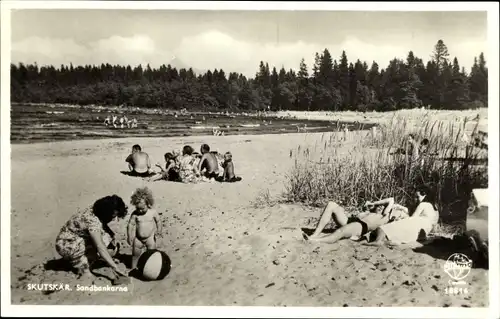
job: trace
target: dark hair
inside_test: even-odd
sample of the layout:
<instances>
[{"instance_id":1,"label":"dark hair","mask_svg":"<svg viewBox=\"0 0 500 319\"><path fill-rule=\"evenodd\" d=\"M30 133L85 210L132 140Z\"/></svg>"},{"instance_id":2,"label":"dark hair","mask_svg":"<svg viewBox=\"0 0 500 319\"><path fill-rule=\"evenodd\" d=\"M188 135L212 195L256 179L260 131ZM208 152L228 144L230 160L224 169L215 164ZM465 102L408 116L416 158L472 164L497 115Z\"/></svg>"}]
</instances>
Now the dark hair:
<instances>
[{"instance_id":1,"label":"dark hair","mask_svg":"<svg viewBox=\"0 0 500 319\"><path fill-rule=\"evenodd\" d=\"M208 144L202 144L201 147L201 151L210 152L210 148Z\"/></svg>"},{"instance_id":2,"label":"dark hair","mask_svg":"<svg viewBox=\"0 0 500 319\"><path fill-rule=\"evenodd\" d=\"M174 155L172 153L168 152L164 154L164 158L168 161L169 160L174 159Z\"/></svg>"},{"instance_id":3,"label":"dark hair","mask_svg":"<svg viewBox=\"0 0 500 319\"><path fill-rule=\"evenodd\" d=\"M93 205L93 213L104 223L110 222L113 218L116 210L118 213L117 217L124 218L127 214L127 207L122 198L116 195L110 195L112 196L107 196L97 200Z\"/></svg>"},{"instance_id":4,"label":"dark hair","mask_svg":"<svg viewBox=\"0 0 500 319\"><path fill-rule=\"evenodd\" d=\"M224 155L225 158L227 156L229 160L232 160L232 153L228 151L228 153L227 151Z\"/></svg>"},{"instance_id":5,"label":"dark hair","mask_svg":"<svg viewBox=\"0 0 500 319\"><path fill-rule=\"evenodd\" d=\"M420 185L416 190L416 191L425 196L422 202L426 202L430 203L437 211L436 201L435 203L435 197L431 190L428 186L424 185Z\"/></svg>"},{"instance_id":6,"label":"dark hair","mask_svg":"<svg viewBox=\"0 0 500 319\"><path fill-rule=\"evenodd\" d=\"M421 141L421 145L428 145L429 144L429 140L426 138Z\"/></svg>"},{"instance_id":7,"label":"dark hair","mask_svg":"<svg viewBox=\"0 0 500 319\"><path fill-rule=\"evenodd\" d=\"M133 146L132 149L135 150L141 151L142 150L140 145L137 144Z\"/></svg>"},{"instance_id":8,"label":"dark hair","mask_svg":"<svg viewBox=\"0 0 500 319\"><path fill-rule=\"evenodd\" d=\"M192 155L194 151L194 150L191 146L187 145L183 147L183 155L187 154L188 155Z\"/></svg>"}]
</instances>

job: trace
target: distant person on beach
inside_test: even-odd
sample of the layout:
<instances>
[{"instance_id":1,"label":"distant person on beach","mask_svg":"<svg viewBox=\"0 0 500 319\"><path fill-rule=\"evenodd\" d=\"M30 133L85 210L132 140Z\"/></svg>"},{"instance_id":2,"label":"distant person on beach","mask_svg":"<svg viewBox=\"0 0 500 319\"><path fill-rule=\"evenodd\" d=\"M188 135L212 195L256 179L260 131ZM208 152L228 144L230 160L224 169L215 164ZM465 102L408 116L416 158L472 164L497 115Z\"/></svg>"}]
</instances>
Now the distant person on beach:
<instances>
[{"instance_id":1,"label":"distant person on beach","mask_svg":"<svg viewBox=\"0 0 500 319\"><path fill-rule=\"evenodd\" d=\"M361 212L355 217L348 217L343 207L334 202L329 202L323 211L315 230L311 235L303 234L304 239L311 241L333 243L343 239L359 239L380 226L388 223L394 221L407 217L408 208L394 203L394 198L388 198L373 202L367 201L365 204L365 211ZM322 235L320 234L332 218L335 223L340 227L330 234Z\"/></svg>"},{"instance_id":2,"label":"distant person on beach","mask_svg":"<svg viewBox=\"0 0 500 319\"><path fill-rule=\"evenodd\" d=\"M224 172L222 178L219 178L219 181L226 182L234 182L241 181L242 177L236 177L234 171L234 165L232 160L232 156L231 152L226 152L224 155L224 161L222 165L224 169Z\"/></svg>"},{"instance_id":3,"label":"distant person on beach","mask_svg":"<svg viewBox=\"0 0 500 319\"><path fill-rule=\"evenodd\" d=\"M156 249L156 238L162 234L162 225L160 221L159 215L155 209L153 209L154 199L151 190L146 187L136 189L136 190L131 197L131 202L136 208L133 213L132 213L127 226L127 241L130 246L132 246L132 267L133 271L137 266L138 260L145 247L147 250Z\"/></svg>"},{"instance_id":4,"label":"distant person on beach","mask_svg":"<svg viewBox=\"0 0 500 319\"><path fill-rule=\"evenodd\" d=\"M210 148L208 144L202 144L200 150L202 155L200 160L198 164L198 171L203 174L201 175L208 179L216 179L219 175L219 167L217 158L214 154L210 152Z\"/></svg>"},{"instance_id":5,"label":"distant person on beach","mask_svg":"<svg viewBox=\"0 0 500 319\"><path fill-rule=\"evenodd\" d=\"M124 218L127 214L127 207L122 199L116 195L104 197L98 200L91 206L79 211L68 220L61 229L56 239L56 250L63 259L69 263L72 268L77 274L79 279L89 284L95 279L91 271L92 263L96 261L100 258L111 268L117 277L126 276L124 272L118 268L108 250L109 245L117 245L113 231L109 228L108 224L116 218Z\"/></svg>"},{"instance_id":6,"label":"distant person on beach","mask_svg":"<svg viewBox=\"0 0 500 319\"><path fill-rule=\"evenodd\" d=\"M105 118L104 123L106 126L113 124L112 123L111 118L109 115Z\"/></svg>"},{"instance_id":7,"label":"distant person on beach","mask_svg":"<svg viewBox=\"0 0 500 319\"><path fill-rule=\"evenodd\" d=\"M132 153L127 157L125 161L129 164L129 168L132 176L145 177L149 177L151 173L151 167L149 155L147 153L143 152L140 145L137 144L132 147Z\"/></svg>"},{"instance_id":8,"label":"distant person on beach","mask_svg":"<svg viewBox=\"0 0 500 319\"><path fill-rule=\"evenodd\" d=\"M160 168L161 172L150 178L149 179L148 181L156 181L160 180L175 181L179 181L179 171L178 173L179 168L176 161L176 158L173 153L168 152L164 156L165 162L166 162L165 166L165 170L160 164L156 164L156 166Z\"/></svg>"},{"instance_id":9,"label":"distant person on beach","mask_svg":"<svg viewBox=\"0 0 500 319\"><path fill-rule=\"evenodd\" d=\"M375 240L367 245L379 246L388 241L394 244L405 244L427 239L429 234L438 222L439 218L439 213L430 192L429 188L425 186L420 186L415 193L415 198L417 205L414 211L409 218L403 219L387 225L380 225L375 231Z\"/></svg>"},{"instance_id":10,"label":"distant person on beach","mask_svg":"<svg viewBox=\"0 0 500 319\"><path fill-rule=\"evenodd\" d=\"M179 174L180 180L184 183L197 183L200 179L200 173L197 167L197 159L193 156L194 150L191 146L187 145L183 147L182 156L180 156L179 164L180 164Z\"/></svg>"},{"instance_id":11,"label":"distant person on beach","mask_svg":"<svg viewBox=\"0 0 500 319\"><path fill-rule=\"evenodd\" d=\"M134 128L136 128L138 123L136 118L135 117L132 121L131 127Z\"/></svg>"},{"instance_id":12,"label":"distant person on beach","mask_svg":"<svg viewBox=\"0 0 500 319\"><path fill-rule=\"evenodd\" d=\"M117 123L118 117L115 115L113 115L112 118L112 125L115 127L113 128L117 128Z\"/></svg>"}]
</instances>

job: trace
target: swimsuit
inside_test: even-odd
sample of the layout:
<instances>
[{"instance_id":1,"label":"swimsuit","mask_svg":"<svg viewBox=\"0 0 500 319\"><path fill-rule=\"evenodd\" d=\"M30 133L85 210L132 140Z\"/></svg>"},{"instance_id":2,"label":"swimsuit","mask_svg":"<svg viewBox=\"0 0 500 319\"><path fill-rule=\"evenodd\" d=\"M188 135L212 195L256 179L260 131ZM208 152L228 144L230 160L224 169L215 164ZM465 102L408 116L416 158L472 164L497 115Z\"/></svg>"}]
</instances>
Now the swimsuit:
<instances>
[{"instance_id":1,"label":"swimsuit","mask_svg":"<svg viewBox=\"0 0 500 319\"><path fill-rule=\"evenodd\" d=\"M367 223L363 221L357 217L353 216L352 216L348 218L348 223L354 223L356 222L361 224L362 228L361 237L369 232L369 229Z\"/></svg>"}]
</instances>

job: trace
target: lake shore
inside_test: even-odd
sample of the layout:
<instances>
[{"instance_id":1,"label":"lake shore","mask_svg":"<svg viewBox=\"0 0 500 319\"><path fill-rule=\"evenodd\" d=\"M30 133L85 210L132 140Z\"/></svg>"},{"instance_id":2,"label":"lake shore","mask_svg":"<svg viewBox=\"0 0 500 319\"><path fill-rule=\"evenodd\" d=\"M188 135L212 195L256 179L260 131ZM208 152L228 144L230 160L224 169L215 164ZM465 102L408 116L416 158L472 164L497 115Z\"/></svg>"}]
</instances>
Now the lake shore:
<instances>
[{"instance_id":1,"label":"lake shore","mask_svg":"<svg viewBox=\"0 0 500 319\"><path fill-rule=\"evenodd\" d=\"M11 299L13 304L79 304L221 306L450 306L480 307L488 305L488 270L472 269L466 281L469 295L450 295L446 293L449 278L442 268L451 252L428 249L396 249L368 247L350 240L331 245L307 243L301 240L301 227L312 228L321 211L299 205L278 204L273 202L283 191L288 173L293 165L290 150L320 142L323 137L335 133L293 134L276 135L197 136L164 138L128 138L11 145ZM117 194L128 203L134 190L145 185L152 189L165 228L159 247L170 255L173 265L171 273L161 282L144 282L134 279L129 293L60 291L49 294L25 289L28 283L46 283L59 282L73 286L79 284L72 273L42 267L48 261L59 258L54 247L55 238L62 225L80 207L86 207L102 196ZM244 178L241 182L230 184L213 183L185 184L161 181L153 183L122 175L119 171L127 169L125 158L136 143L149 153L153 162L161 162L165 152L190 144L197 150L203 142L220 152L232 151L236 174ZM125 242L125 220L111 225L123 247L123 253L130 253L130 248ZM352 132L345 148L354 145L365 132ZM110 283L107 279L99 278L95 285L103 286Z\"/></svg>"}]
</instances>

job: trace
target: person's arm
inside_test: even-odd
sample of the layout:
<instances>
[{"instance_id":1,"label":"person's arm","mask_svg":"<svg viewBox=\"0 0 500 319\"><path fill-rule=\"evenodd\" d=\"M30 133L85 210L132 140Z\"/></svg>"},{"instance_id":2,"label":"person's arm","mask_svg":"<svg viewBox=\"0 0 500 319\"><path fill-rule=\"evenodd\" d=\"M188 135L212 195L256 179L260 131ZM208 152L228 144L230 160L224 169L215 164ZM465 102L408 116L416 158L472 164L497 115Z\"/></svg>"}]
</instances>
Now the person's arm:
<instances>
[{"instance_id":1,"label":"person's arm","mask_svg":"<svg viewBox=\"0 0 500 319\"><path fill-rule=\"evenodd\" d=\"M198 163L197 167L196 167L198 172L201 172L202 166L202 165L206 159L206 158L205 154L203 154Z\"/></svg>"},{"instance_id":2,"label":"person's arm","mask_svg":"<svg viewBox=\"0 0 500 319\"><path fill-rule=\"evenodd\" d=\"M158 212L155 209L154 219L157 228L157 232L160 237L162 236L162 226Z\"/></svg>"},{"instance_id":3,"label":"person's arm","mask_svg":"<svg viewBox=\"0 0 500 319\"><path fill-rule=\"evenodd\" d=\"M129 170L132 171L134 170L134 166L132 165L133 161L133 155L131 154L126 158L125 162L129 163L128 164Z\"/></svg>"},{"instance_id":4,"label":"person's arm","mask_svg":"<svg viewBox=\"0 0 500 319\"><path fill-rule=\"evenodd\" d=\"M225 182L228 178L229 172L229 167L228 163L226 163L224 169L223 175L223 179Z\"/></svg>"},{"instance_id":5,"label":"person's arm","mask_svg":"<svg viewBox=\"0 0 500 319\"><path fill-rule=\"evenodd\" d=\"M132 156L134 155L130 154L129 154L125 160L125 162L126 162L130 164L132 161Z\"/></svg>"},{"instance_id":6,"label":"person's arm","mask_svg":"<svg viewBox=\"0 0 500 319\"><path fill-rule=\"evenodd\" d=\"M134 239L135 239L136 225L136 219L134 214L132 214L129 220L129 222L127 226L127 242L131 247Z\"/></svg>"},{"instance_id":7,"label":"person's arm","mask_svg":"<svg viewBox=\"0 0 500 319\"><path fill-rule=\"evenodd\" d=\"M378 201L372 202L368 201L367 204L376 205L374 206L380 205L384 205L386 206L382 214L385 215L386 215L392 210L394 203L394 198L392 197L388 198L386 198Z\"/></svg>"},{"instance_id":8,"label":"person's arm","mask_svg":"<svg viewBox=\"0 0 500 319\"><path fill-rule=\"evenodd\" d=\"M394 204L393 207L393 209L397 209L402 211L406 214L409 214L409 212L408 208L399 204Z\"/></svg>"},{"instance_id":9,"label":"person's arm","mask_svg":"<svg viewBox=\"0 0 500 319\"><path fill-rule=\"evenodd\" d=\"M108 224L105 224L103 227L106 233L107 233L112 237L110 238L114 239L115 235L113 231L111 229Z\"/></svg>"},{"instance_id":10,"label":"person's arm","mask_svg":"<svg viewBox=\"0 0 500 319\"><path fill-rule=\"evenodd\" d=\"M96 231L89 231L92 242L96 248L101 258L103 258L106 263L113 269L113 271L123 276L127 275L121 271L115 263L109 253L104 243L100 232Z\"/></svg>"},{"instance_id":11,"label":"person's arm","mask_svg":"<svg viewBox=\"0 0 500 319\"><path fill-rule=\"evenodd\" d=\"M147 164L148 172L152 171L151 170L151 163L149 155L145 155L147 156Z\"/></svg>"},{"instance_id":12,"label":"person's arm","mask_svg":"<svg viewBox=\"0 0 500 319\"><path fill-rule=\"evenodd\" d=\"M161 172L165 172L165 170L161 164L157 163L154 165L159 168Z\"/></svg>"}]
</instances>

